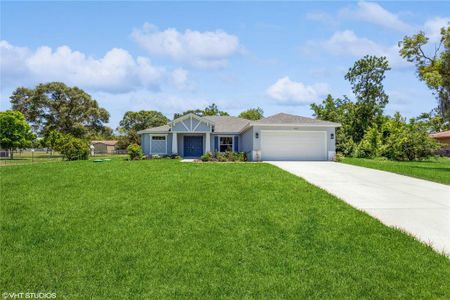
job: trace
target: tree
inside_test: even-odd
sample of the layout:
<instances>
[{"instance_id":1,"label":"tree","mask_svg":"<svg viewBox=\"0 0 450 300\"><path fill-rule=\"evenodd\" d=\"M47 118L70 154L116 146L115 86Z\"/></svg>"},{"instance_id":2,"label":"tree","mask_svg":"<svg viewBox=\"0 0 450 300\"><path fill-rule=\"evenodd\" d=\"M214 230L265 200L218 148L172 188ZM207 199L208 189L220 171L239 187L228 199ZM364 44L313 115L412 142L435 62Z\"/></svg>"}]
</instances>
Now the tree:
<instances>
[{"instance_id":1,"label":"tree","mask_svg":"<svg viewBox=\"0 0 450 300\"><path fill-rule=\"evenodd\" d=\"M89 156L90 149L87 141L79 138L73 137L72 135L68 134L63 136L61 145L57 147L65 160L73 161L74 160L87 160Z\"/></svg>"},{"instance_id":2,"label":"tree","mask_svg":"<svg viewBox=\"0 0 450 300\"><path fill-rule=\"evenodd\" d=\"M53 151L56 150L58 150L59 146L61 146L64 137L63 136L60 132L53 130L49 132L47 132L42 141L42 145L50 149L51 151L51 155L53 155Z\"/></svg>"},{"instance_id":3,"label":"tree","mask_svg":"<svg viewBox=\"0 0 450 300\"><path fill-rule=\"evenodd\" d=\"M0 146L5 149L8 149L10 153L10 158L13 159L13 150L20 148L24 148L30 146L34 136L31 131L31 126L27 123L23 114L18 111L8 110L4 112L0 112Z\"/></svg>"},{"instance_id":4,"label":"tree","mask_svg":"<svg viewBox=\"0 0 450 300\"><path fill-rule=\"evenodd\" d=\"M220 111L215 103L210 104L212 105L207 106L204 110L204 116L229 116L228 112Z\"/></svg>"},{"instance_id":5,"label":"tree","mask_svg":"<svg viewBox=\"0 0 450 300\"><path fill-rule=\"evenodd\" d=\"M357 144L361 141L367 129L375 124L380 124L384 108L390 99L384 90L383 81L385 77L385 72L390 70L389 64L386 57L366 56L355 62L354 66L350 68L345 77L350 83L356 99L355 113L358 117L354 121L354 130L353 139Z\"/></svg>"},{"instance_id":6,"label":"tree","mask_svg":"<svg viewBox=\"0 0 450 300\"><path fill-rule=\"evenodd\" d=\"M22 112L27 120L33 127L35 132L42 135L52 130L56 130L62 133L70 134L76 137L84 138L104 132L105 124L109 119L109 113L98 105L97 101L84 91L76 87L69 87L60 82L53 82L45 84L39 84L36 88L31 89L20 87L15 90L10 98L13 109Z\"/></svg>"},{"instance_id":7,"label":"tree","mask_svg":"<svg viewBox=\"0 0 450 300\"><path fill-rule=\"evenodd\" d=\"M382 146L382 136L381 132L376 125L374 127L370 127L365 133L364 137L358 145L355 150L355 156L362 158L375 158L381 154L380 150Z\"/></svg>"},{"instance_id":8,"label":"tree","mask_svg":"<svg viewBox=\"0 0 450 300\"><path fill-rule=\"evenodd\" d=\"M312 111L313 109L314 116L320 120L324 120L334 122L341 122L343 115L342 109L343 107L342 102L339 98L335 101L333 97L329 94L326 98L321 104L316 104L314 103L310 105Z\"/></svg>"},{"instance_id":9,"label":"tree","mask_svg":"<svg viewBox=\"0 0 450 300\"><path fill-rule=\"evenodd\" d=\"M219 110L217 105L214 103L202 110L202 109L189 110L182 113L175 113L174 115L174 119L176 119L184 115L191 113L195 114L201 117L206 116L230 116L227 112Z\"/></svg>"},{"instance_id":10,"label":"tree","mask_svg":"<svg viewBox=\"0 0 450 300\"><path fill-rule=\"evenodd\" d=\"M142 130L148 128L160 126L167 124L169 120L168 118L164 116L161 112L155 111L146 111L142 110L137 112L127 111L124 115L122 119L119 124L121 129L125 132L129 132L131 130L137 131Z\"/></svg>"},{"instance_id":11,"label":"tree","mask_svg":"<svg viewBox=\"0 0 450 300\"><path fill-rule=\"evenodd\" d=\"M434 109L429 113L423 113L418 116L415 120L420 123L423 123L429 133L431 133L443 131L450 130L450 123L445 121L438 111L438 109Z\"/></svg>"},{"instance_id":12,"label":"tree","mask_svg":"<svg viewBox=\"0 0 450 300\"><path fill-rule=\"evenodd\" d=\"M417 34L410 36L406 36L399 42L400 54L406 60L415 64L418 78L426 84L430 88L437 99L439 112L446 122L450 122L450 25L446 28L442 28L440 42L434 47L434 51L428 54L425 48L430 39L421 31Z\"/></svg>"},{"instance_id":13,"label":"tree","mask_svg":"<svg viewBox=\"0 0 450 300\"><path fill-rule=\"evenodd\" d=\"M356 110L356 104L352 102L346 97L334 99L331 95L328 95L326 99L320 104L311 104L311 108L315 117L321 120L323 120L340 123L342 125L336 129L336 150L346 155L352 155L355 149L356 145L353 138L356 130L355 128Z\"/></svg>"},{"instance_id":14,"label":"tree","mask_svg":"<svg viewBox=\"0 0 450 300\"><path fill-rule=\"evenodd\" d=\"M242 112L239 114L239 118L241 118L251 120L258 120L263 118L264 117L263 114L264 112L262 108L258 107L256 108L252 108Z\"/></svg>"},{"instance_id":15,"label":"tree","mask_svg":"<svg viewBox=\"0 0 450 300\"><path fill-rule=\"evenodd\" d=\"M434 154L439 148L439 144L429 136L426 125L423 123L417 122L412 118L408 124L405 119L397 112L393 118L388 118L384 124L382 129L383 139L383 144L380 150L382 155L390 159L399 160L414 160L426 158Z\"/></svg>"},{"instance_id":16,"label":"tree","mask_svg":"<svg viewBox=\"0 0 450 300\"><path fill-rule=\"evenodd\" d=\"M124 115L121 121L120 120L118 131L124 135L119 138L119 143L121 148L125 149L129 145L135 143L140 145L140 140L137 132L144 129L154 127L165 125L170 120L160 112L156 111L146 111L142 110L137 112L127 111Z\"/></svg>"}]
</instances>

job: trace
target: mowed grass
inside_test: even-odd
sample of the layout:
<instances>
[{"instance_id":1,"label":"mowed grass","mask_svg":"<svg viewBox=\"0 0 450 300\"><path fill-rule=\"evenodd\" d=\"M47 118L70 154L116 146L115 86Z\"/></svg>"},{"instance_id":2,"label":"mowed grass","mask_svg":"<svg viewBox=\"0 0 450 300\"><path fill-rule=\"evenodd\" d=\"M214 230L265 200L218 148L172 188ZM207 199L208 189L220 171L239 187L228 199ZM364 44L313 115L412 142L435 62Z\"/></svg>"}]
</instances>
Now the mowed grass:
<instances>
[{"instance_id":1,"label":"mowed grass","mask_svg":"<svg viewBox=\"0 0 450 300\"><path fill-rule=\"evenodd\" d=\"M445 184L450 184L450 158L443 157L424 161L395 161L375 159L366 159L346 157L341 162L354 165L387 171L404 175L423 179Z\"/></svg>"},{"instance_id":2,"label":"mowed grass","mask_svg":"<svg viewBox=\"0 0 450 300\"><path fill-rule=\"evenodd\" d=\"M20 152L18 151L14 153L12 161L9 157L0 157L0 167L4 166L19 165L30 164L56 162L60 162L64 160L61 154L57 152L52 153L43 151L37 151L33 153L30 151L26 151ZM126 158L128 155L116 154L96 154L98 155L88 158L91 160L109 158Z\"/></svg>"},{"instance_id":3,"label":"mowed grass","mask_svg":"<svg viewBox=\"0 0 450 300\"><path fill-rule=\"evenodd\" d=\"M171 160L147 161L113 161L96 164L90 161L15 166L0 168L1 182L1 263L0 292L56 292L57 298L78 299L100 299L249 298L360 298L387 299L450 298L450 260L407 235L388 227L310 184L271 165L251 163L229 164L212 163L208 164L183 163Z\"/></svg>"}]
</instances>

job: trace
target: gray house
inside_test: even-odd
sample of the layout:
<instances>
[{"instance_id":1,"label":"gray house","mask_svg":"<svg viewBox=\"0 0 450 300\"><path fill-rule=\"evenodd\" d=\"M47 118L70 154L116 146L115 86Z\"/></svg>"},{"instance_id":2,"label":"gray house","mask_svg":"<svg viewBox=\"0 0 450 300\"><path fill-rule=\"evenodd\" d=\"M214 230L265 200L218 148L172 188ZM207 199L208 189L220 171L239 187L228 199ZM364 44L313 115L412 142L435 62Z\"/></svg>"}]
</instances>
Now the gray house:
<instances>
[{"instance_id":1,"label":"gray house","mask_svg":"<svg viewBox=\"0 0 450 300\"><path fill-rule=\"evenodd\" d=\"M145 155L162 155L177 154L186 158L196 158L207 152L223 152L228 151L245 152L250 160L256 161L263 160L331 160L335 155L335 128L341 124L282 113L274 115L257 121L253 121L229 116L210 116L200 117L194 114L187 114L163 126L146 129L138 132L141 138L141 145Z\"/></svg>"}]
</instances>

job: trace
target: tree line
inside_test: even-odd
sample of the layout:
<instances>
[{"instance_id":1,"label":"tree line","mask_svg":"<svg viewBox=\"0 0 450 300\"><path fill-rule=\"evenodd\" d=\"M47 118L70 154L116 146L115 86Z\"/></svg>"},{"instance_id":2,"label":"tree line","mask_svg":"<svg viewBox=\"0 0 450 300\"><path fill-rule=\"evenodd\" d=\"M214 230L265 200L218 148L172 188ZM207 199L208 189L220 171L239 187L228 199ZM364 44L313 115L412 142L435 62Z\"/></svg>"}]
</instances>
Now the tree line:
<instances>
[{"instance_id":1,"label":"tree line","mask_svg":"<svg viewBox=\"0 0 450 300\"><path fill-rule=\"evenodd\" d=\"M101 107L95 99L90 95L78 87L70 87L61 82L52 82L38 85L34 88L19 87L10 96L11 110L0 112L0 146L4 149L10 149L11 159L13 155L13 150L21 148L42 147L61 152L68 159L86 158L89 154L89 144L90 140L114 139L118 140L118 148L125 149L128 145L140 142L137 132L143 129L165 125L170 121L163 113L153 110L129 111L125 113L116 130L118 134L114 134L114 130L106 125L109 121L110 115L106 109ZM191 112L201 116L228 116L229 114L221 110L214 103L202 109L190 110L174 114L174 119ZM263 118L263 110L259 108L254 108L242 112L239 117L255 120Z\"/></svg>"},{"instance_id":2,"label":"tree line","mask_svg":"<svg viewBox=\"0 0 450 300\"><path fill-rule=\"evenodd\" d=\"M384 89L383 82L385 75L390 69L387 57L366 56L359 60L350 68L344 77L350 84L355 100L351 101L347 96L335 99L331 94L319 104L312 104L311 108L317 118L341 123L341 127L337 129L337 151L345 155L366 158L372 158L380 156L397 160L412 160L428 157L436 152L440 147L437 142L429 137L429 133L450 130L450 27L442 28L440 42L436 45L432 54L426 54L425 47L429 40L423 32L410 36L406 36L399 44L401 56L408 61L415 63L418 78L422 81L431 89L437 100L437 107L430 112L408 120L398 112L393 116L384 115L384 109L390 99Z\"/></svg>"},{"instance_id":3,"label":"tree line","mask_svg":"<svg viewBox=\"0 0 450 300\"><path fill-rule=\"evenodd\" d=\"M428 86L437 99L436 108L415 118L407 120L398 113L391 117L384 114L384 109L389 101L389 95L384 91L383 81L390 68L387 58L368 55L356 61L344 76L353 90L354 102L346 96L337 99L330 95L320 103L310 105L316 118L342 123L341 127L337 129L337 150L345 155L365 157L385 156L392 159L415 159L429 156L439 147L428 137L428 133L449 129L450 119L450 26L441 29L441 38L431 54L427 54L429 39L423 32L410 36L406 36L399 44L401 56L406 60L415 64L418 78ZM0 146L5 149L12 149L40 146L59 151L68 159L75 159L89 155L88 142L95 139L117 139L119 147L125 149L129 144L140 143L137 131L166 124L170 120L159 111L127 111L120 122L115 134L113 129L107 126L110 116L107 110L101 107L88 93L77 87L70 87L61 82L53 82L38 85L34 88L19 87L12 94L10 98L12 110L0 112ZM221 110L214 103L204 108L186 111L174 114L173 119L189 113L194 113L200 116L230 116L227 112ZM240 112L239 117L251 120L257 120L263 118L264 111L258 107Z\"/></svg>"}]
</instances>

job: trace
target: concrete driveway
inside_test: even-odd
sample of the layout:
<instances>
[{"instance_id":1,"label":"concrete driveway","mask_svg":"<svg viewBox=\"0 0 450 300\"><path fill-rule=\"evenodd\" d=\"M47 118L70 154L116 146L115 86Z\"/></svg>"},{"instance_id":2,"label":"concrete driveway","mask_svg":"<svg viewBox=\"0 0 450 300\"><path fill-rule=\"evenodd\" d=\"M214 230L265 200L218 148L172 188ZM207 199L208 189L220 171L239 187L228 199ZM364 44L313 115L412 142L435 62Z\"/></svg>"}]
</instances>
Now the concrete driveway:
<instances>
[{"instance_id":1,"label":"concrete driveway","mask_svg":"<svg viewBox=\"0 0 450 300\"><path fill-rule=\"evenodd\" d=\"M425 243L430 245L439 252L443 252L450 256L450 186L445 185L383 171L333 162L268 162L304 179L338 197L354 207L364 211L376 218L386 225L400 228L414 236Z\"/></svg>"}]
</instances>

